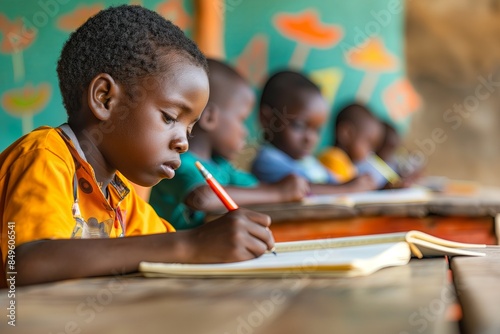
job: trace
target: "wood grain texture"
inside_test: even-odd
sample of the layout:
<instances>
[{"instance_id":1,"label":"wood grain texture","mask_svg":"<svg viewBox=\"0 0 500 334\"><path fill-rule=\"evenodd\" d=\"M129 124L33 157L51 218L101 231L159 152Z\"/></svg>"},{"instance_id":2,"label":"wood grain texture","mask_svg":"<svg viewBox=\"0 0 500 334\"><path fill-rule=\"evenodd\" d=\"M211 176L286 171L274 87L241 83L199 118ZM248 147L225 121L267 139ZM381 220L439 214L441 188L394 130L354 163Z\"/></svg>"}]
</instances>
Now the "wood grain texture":
<instances>
[{"instance_id":1,"label":"wood grain texture","mask_svg":"<svg viewBox=\"0 0 500 334\"><path fill-rule=\"evenodd\" d=\"M463 309L463 322L466 333L475 334L500 333L500 294L499 290L500 284L500 247L489 247L486 250L487 256L479 258L460 257L456 257L451 260L451 266L453 273L457 294Z\"/></svg>"},{"instance_id":2,"label":"wood grain texture","mask_svg":"<svg viewBox=\"0 0 500 334\"><path fill-rule=\"evenodd\" d=\"M212 334L239 333L381 333L456 333L454 324L446 320L446 310L454 302L453 297L443 300L442 294L449 290L446 260L441 259L413 260L406 266L383 269L367 277L344 279L312 279L300 273L293 273L281 279L147 279L140 277L109 277L79 280L73 280L18 289L16 302L18 306L16 333L45 333L76 332L80 329L82 333L204 333ZM0 294L0 305L4 305L7 300L6 294ZM2 334L6 326L3 320L0 326Z\"/></svg>"}]
</instances>

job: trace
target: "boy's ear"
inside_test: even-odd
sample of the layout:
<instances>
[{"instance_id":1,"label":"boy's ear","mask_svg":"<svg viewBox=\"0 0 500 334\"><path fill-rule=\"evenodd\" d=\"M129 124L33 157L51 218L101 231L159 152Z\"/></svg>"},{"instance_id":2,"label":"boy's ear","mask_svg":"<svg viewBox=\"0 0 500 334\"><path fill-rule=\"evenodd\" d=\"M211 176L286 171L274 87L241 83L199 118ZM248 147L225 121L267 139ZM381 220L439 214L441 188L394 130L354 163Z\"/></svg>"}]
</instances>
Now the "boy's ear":
<instances>
[{"instance_id":1,"label":"boy's ear","mask_svg":"<svg viewBox=\"0 0 500 334\"><path fill-rule=\"evenodd\" d=\"M206 106L202 114L200 119L197 124L202 129L207 132L209 132L215 129L217 125L220 112L219 108L214 103L209 101Z\"/></svg>"},{"instance_id":2,"label":"boy's ear","mask_svg":"<svg viewBox=\"0 0 500 334\"><path fill-rule=\"evenodd\" d=\"M118 85L110 75L105 73L101 73L94 77L89 85L88 94L88 104L93 114L98 120L105 121L110 118L111 111L111 107L116 103L120 89Z\"/></svg>"},{"instance_id":3,"label":"boy's ear","mask_svg":"<svg viewBox=\"0 0 500 334\"><path fill-rule=\"evenodd\" d=\"M267 127L270 123L270 122L273 117L273 112L272 108L268 105L266 104L260 105L259 120L262 127Z\"/></svg>"}]
</instances>

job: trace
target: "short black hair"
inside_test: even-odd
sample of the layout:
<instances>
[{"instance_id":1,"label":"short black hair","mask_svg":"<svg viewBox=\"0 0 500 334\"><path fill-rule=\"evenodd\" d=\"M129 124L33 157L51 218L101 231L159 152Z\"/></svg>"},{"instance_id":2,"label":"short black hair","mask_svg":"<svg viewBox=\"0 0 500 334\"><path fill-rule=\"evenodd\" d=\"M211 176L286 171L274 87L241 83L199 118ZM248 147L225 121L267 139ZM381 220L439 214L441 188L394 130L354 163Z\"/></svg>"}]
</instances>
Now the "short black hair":
<instances>
[{"instance_id":1,"label":"short black hair","mask_svg":"<svg viewBox=\"0 0 500 334\"><path fill-rule=\"evenodd\" d=\"M194 64L201 67L208 73L208 69L206 59L195 43L185 36L181 29L155 12L139 6L122 5L115 7L110 7L100 12L88 20L71 35L64 45L57 66L57 72L64 105L70 118L75 113L81 108L82 94L94 77L100 73L107 73L119 82L125 85L134 83L138 79L153 75L162 69L160 59L166 55L174 57L177 55L184 56Z\"/></svg>"},{"instance_id":2,"label":"short black hair","mask_svg":"<svg viewBox=\"0 0 500 334\"><path fill-rule=\"evenodd\" d=\"M209 71L209 80L210 92L209 101L216 104L223 104L229 100L228 96L231 96L239 86L239 83L250 86L248 82L231 66L224 62L216 59L209 58L207 59Z\"/></svg>"},{"instance_id":3,"label":"short black hair","mask_svg":"<svg viewBox=\"0 0 500 334\"><path fill-rule=\"evenodd\" d=\"M279 71L270 76L263 88L260 101L260 106L266 105L274 109L281 110L288 104L292 104L297 97L299 92L309 90L321 94L319 87L305 76L297 72L287 70Z\"/></svg>"},{"instance_id":4,"label":"short black hair","mask_svg":"<svg viewBox=\"0 0 500 334\"><path fill-rule=\"evenodd\" d=\"M369 109L368 107L362 104L358 103L352 103L343 107L339 112L336 117L335 125L336 129L342 122L351 122L357 125L357 126L361 126L365 120L369 119L372 120L378 120Z\"/></svg>"}]
</instances>

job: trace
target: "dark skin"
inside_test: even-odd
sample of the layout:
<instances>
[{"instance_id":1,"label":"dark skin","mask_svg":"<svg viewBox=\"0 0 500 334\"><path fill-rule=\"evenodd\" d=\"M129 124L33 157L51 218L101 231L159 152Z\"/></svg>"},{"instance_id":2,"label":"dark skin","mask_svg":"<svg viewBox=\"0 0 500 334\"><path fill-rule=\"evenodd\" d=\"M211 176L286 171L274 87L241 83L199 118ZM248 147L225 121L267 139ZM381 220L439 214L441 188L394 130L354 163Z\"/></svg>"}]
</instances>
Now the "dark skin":
<instances>
[{"instance_id":1,"label":"dark skin","mask_svg":"<svg viewBox=\"0 0 500 334\"><path fill-rule=\"evenodd\" d=\"M401 139L396 131L393 127L386 123L383 123L385 132L384 139L382 144L376 153L385 161L389 161L393 158L396 151L401 145ZM398 183L394 184L388 183L384 188L403 188L411 186L414 183L421 177L423 171L420 169L418 169L408 174L400 175L401 179Z\"/></svg>"},{"instance_id":2,"label":"dark skin","mask_svg":"<svg viewBox=\"0 0 500 334\"><path fill-rule=\"evenodd\" d=\"M351 160L355 163L362 161L367 158L370 153L378 149L381 145L383 138L383 128L380 122L374 118L360 113L356 121L345 121L337 125L336 141L335 145L345 151ZM346 185L352 185L355 191L361 191L376 190L377 187L371 176L367 174L363 174L346 183Z\"/></svg>"},{"instance_id":3,"label":"dark skin","mask_svg":"<svg viewBox=\"0 0 500 334\"><path fill-rule=\"evenodd\" d=\"M287 102L286 117L275 117L270 107L265 105L261 107L260 117L263 128L273 129L277 129L280 131L275 131L270 139L271 144L284 152L294 159L298 160L312 154L318 142L321 128L325 124L328 114L328 106L321 94L316 91L301 91L292 93L288 104ZM375 189L375 184L372 178L367 175L363 175L353 180L342 185L320 184L310 184L310 189L313 194L330 194L363 191Z\"/></svg>"},{"instance_id":4,"label":"dark skin","mask_svg":"<svg viewBox=\"0 0 500 334\"><path fill-rule=\"evenodd\" d=\"M355 121L344 121L337 126L337 139L336 146L344 150L353 162L357 163L366 159L371 152L376 152L382 145L384 138L384 131L383 126L379 121L372 117L365 116L365 118L362 118Z\"/></svg>"},{"instance_id":5,"label":"dark skin","mask_svg":"<svg viewBox=\"0 0 500 334\"><path fill-rule=\"evenodd\" d=\"M85 152L87 159L94 169L96 180L105 189L118 169L131 181L144 186L152 186L163 178L172 176L179 163L179 155L188 149L187 135L199 118L207 102L209 90L205 70L185 60L172 63L167 72L153 78L157 84L146 83L144 78L137 83L148 88L144 97L133 102L126 94L128 88L116 81L109 74L99 74L92 81L85 92L80 117L72 120L70 124ZM271 222L269 216L243 209L229 213L209 224L187 231L112 239L82 239L42 240L25 243L16 248L17 284L22 285L48 282L66 279L137 272L140 261L149 261L183 263L208 263L241 261L257 257L273 247L274 241L269 228ZM88 136L100 127L101 137ZM102 122L107 122L111 131L102 131Z\"/></svg>"},{"instance_id":6,"label":"dark skin","mask_svg":"<svg viewBox=\"0 0 500 334\"><path fill-rule=\"evenodd\" d=\"M250 114L255 100L255 96L249 85L242 80L232 82L228 80L224 81L224 85L231 85L232 93L227 95L226 100L221 102L215 101L209 102L199 122L194 129L193 136L190 140L190 150L203 159L210 160L213 154L219 155L229 160L233 159L244 147L248 132L245 127L244 122ZM299 201L309 192L309 186L306 180L296 175L289 175L279 182L272 184L260 184L256 187L248 188L229 186L225 187L230 196L240 205L248 205L262 203L271 203ZM208 186L204 185L195 189L187 196L185 203L193 209L203 211L211 211L224 208L222 203ZM211 87L211 89L230 89L227 87Z\"/></svg>"}]
</instances>

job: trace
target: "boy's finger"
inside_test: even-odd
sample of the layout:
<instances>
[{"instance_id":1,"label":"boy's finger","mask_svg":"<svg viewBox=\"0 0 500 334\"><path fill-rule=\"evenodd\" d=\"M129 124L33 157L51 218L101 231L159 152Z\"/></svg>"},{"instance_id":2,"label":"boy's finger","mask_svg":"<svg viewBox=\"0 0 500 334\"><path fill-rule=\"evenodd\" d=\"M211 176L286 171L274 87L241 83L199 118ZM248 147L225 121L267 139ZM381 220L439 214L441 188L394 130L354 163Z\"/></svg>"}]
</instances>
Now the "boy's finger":
<instances>
[{"instance_id":1,"label":"boy's finger","mask_svg":"<svg viewBox=\"0 0 500 334\"><path fill-rule=\"evenodd\" d=\"M243 212L248 219L265 227L269 227L271 224L271 219L268 215L253 211L248 210L244 210Z\"/></svg>"},{"instance_id":2,"label":"boy's finger","mask_svg":"<svg viewBox=\"0 0 500 334\"><path fill-rule=\"evenodd\" d=\"M264 244L265 249L263 250L271 250L274 246L275 242L272 233L268 227L264 227L259 225L253 224L253 226L249 226L248 231L250 235L254 240L256 239L261 242L260 243Z\"/></svg>"}]
</instances>

